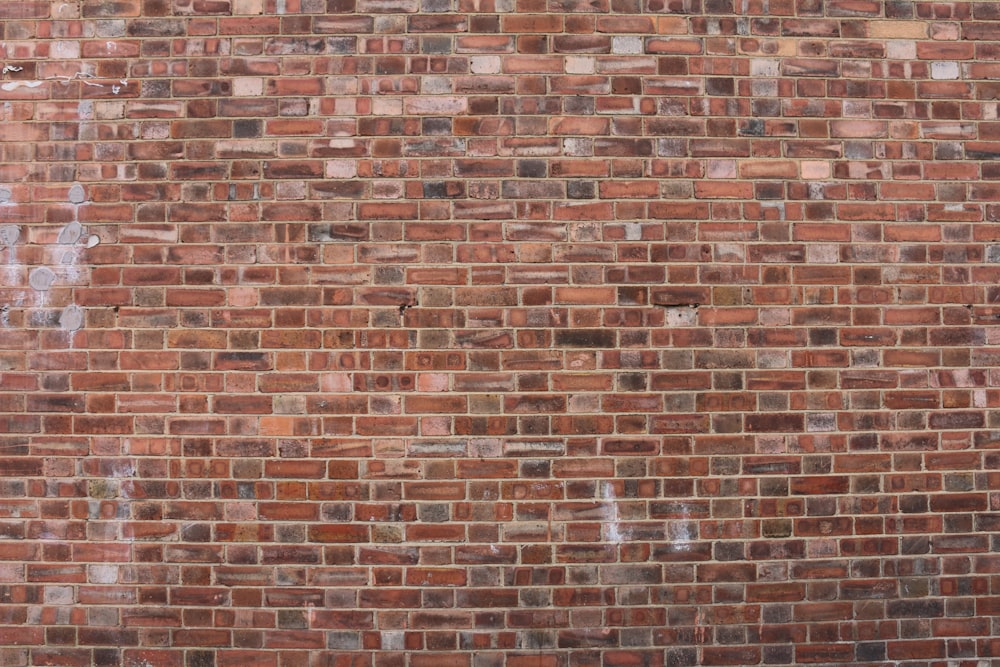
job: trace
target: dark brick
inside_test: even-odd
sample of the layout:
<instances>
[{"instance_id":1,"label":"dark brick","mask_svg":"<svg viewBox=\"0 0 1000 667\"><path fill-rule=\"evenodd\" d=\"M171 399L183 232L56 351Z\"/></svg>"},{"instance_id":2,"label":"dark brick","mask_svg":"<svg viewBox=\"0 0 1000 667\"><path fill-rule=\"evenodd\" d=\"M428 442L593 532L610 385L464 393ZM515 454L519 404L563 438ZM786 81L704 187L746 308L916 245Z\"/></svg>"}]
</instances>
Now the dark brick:
<instances>
[{"instance_id":1,"label":"dark brick","mask_svg":"<svg viewBox=\"0 0 1000 667\"><path fill-rule=\"evenodd\" d=\"M608 329L580 329L576 330L556 330L554 338L554 344L559 347L604 348L614 347L616 343L616 331Z\"/></svg>"}]
</instances>

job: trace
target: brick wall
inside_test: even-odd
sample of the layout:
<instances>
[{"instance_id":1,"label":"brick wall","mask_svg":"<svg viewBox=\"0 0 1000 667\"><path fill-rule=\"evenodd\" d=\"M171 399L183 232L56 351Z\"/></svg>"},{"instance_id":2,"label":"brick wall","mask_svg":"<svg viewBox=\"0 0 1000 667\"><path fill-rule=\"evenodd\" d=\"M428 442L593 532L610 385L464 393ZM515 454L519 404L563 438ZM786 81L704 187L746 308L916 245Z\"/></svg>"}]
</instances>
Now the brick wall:
<instances>
[{"instance_id":1,"label":"brick wall","mask_svg":"<svg viewBox=\"0 0 1000 667\"><path fill-rule=\"evenodd\" d=\"M1000 10L997 3L843 0L22 0L0 3L0 647L0 665L516 667L846 664L982 664L1000 654L1000 130Z\"/></svg>"}]
</instances>

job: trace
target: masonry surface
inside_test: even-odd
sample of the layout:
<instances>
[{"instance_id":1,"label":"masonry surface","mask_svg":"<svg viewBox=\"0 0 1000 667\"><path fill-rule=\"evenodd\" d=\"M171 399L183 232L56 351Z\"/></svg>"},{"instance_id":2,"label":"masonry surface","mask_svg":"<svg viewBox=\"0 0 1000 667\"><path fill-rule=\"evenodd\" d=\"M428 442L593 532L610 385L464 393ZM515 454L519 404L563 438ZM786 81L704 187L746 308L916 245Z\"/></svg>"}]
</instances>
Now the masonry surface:
<instances>
[{"instance_id":1,"label":"masonry surface","mask_svg":"<svg viewBox=\"0 0 1000 667\"><path fill-rule=\"evenodd\" d=\"M23 0L0 2L0 665L159 667L616 667L706 665L988 665L1000 657L1000 3L822 0Z\"/></svg>"}]
</instances>

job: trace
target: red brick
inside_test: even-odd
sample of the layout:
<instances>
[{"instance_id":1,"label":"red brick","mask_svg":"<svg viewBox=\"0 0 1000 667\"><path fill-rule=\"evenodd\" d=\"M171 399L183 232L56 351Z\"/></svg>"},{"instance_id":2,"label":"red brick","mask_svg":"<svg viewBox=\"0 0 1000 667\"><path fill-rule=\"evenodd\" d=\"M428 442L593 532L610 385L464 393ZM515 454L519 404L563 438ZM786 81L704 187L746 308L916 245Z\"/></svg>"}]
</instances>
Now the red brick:
<instances>
[{"instance_id":1,"label":"red brick","mask_svg":"<svg viewBox=\"0 0 1000 667\"><path fill-rule=\"evenodd\" d=\"M479 664L552 666L990 661L1000 649L989 624L996 510L997 309L1000 273L1000 126L996 116L1000 13L989 3L788 0L508 3L462 0L448 10L417 0L137 0L52 4L32 0L0 6L5 62L0 156L0 449L0 626L20 628L0 638L0 664L307 665ZM48 290L36 289L44 266L56 276Z\"/></svg>"}]
</instances>

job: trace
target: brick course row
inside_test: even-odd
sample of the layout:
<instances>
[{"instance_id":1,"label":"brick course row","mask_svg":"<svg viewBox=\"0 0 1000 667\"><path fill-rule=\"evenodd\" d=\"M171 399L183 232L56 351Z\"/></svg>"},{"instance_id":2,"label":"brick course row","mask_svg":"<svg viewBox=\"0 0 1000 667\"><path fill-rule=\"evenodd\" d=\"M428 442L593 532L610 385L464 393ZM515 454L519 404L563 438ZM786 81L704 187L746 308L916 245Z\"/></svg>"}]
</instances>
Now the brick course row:
<instances>
[{"instance_id":1,"label":"brick course row","mask_svg":"<svg viewBox=\"0 0 1000 667\"><path fill-rule=\"evenodd\" d=\"M708 665L986 664L998 655L1000 547L1000 305L1000 11L995 3L843 0L137 0L0 3L0 665L602 667Z\"/></svg>"}]
</instances>

